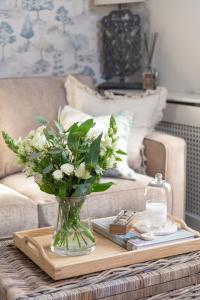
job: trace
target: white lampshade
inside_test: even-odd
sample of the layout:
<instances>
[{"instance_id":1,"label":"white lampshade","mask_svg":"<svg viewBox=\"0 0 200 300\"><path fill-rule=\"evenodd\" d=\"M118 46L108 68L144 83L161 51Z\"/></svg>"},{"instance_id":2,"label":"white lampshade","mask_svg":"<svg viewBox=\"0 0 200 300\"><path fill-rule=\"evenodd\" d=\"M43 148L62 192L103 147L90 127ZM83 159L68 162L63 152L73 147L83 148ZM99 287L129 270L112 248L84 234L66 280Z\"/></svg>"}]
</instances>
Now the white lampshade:
<instances>
[{"instance_id":1,"label":"white lampshade","mask_svg":"<svg viewBox=\"0 0 200 300\"><path fill-rule=\"evenodd\" d=\"M135 3L143 2L146 0L94 0L94 4L99 6L102 5L107 5L120 4Z\"/></svg>"}]
</instances>

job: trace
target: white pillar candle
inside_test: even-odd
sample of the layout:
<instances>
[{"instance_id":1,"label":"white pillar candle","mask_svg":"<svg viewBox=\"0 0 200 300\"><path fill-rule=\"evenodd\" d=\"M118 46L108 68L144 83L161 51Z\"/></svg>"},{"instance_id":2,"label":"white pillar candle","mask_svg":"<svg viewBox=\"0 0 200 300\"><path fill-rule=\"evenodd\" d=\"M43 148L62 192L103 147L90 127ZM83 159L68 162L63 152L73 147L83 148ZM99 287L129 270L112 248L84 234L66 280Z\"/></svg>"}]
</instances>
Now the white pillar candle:
<instances>
[{"instance_id":1,"label":"white pillar candle","mask_svg":"<svg viewBox=\"0 0 200 300\"><path fill-rule=\"evenodd\" d=\"M165 224L167 220L167 206L165 202L153 202L152 200L148 202L146 202L146 211L147 225L152 226L161 226Z\"/></svg>"}]
</instances>

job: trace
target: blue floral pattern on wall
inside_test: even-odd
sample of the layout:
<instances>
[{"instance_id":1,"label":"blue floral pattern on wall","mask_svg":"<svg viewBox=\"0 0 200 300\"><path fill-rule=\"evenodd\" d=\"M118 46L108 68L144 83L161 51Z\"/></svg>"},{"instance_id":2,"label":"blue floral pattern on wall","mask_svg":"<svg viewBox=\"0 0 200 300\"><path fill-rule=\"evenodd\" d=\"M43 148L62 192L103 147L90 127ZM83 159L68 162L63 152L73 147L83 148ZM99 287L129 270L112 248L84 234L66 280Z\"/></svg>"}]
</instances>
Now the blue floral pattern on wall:
<instances>
[{"instance_id":1,"label":"blue floral pattern on wall","mask_svg":"<svg viewBox=\"0 0 200 300\"><path fill-rule=\"evenodd\" d=\"M98 81L100 77L100 73L98 43L98 20L107 12L95 9L90 10L88 0L4 0L0 2L0 78L13 77L55 75L61 75L69 73L81 73L91 75Z\"/></svg>"}]
</instances>

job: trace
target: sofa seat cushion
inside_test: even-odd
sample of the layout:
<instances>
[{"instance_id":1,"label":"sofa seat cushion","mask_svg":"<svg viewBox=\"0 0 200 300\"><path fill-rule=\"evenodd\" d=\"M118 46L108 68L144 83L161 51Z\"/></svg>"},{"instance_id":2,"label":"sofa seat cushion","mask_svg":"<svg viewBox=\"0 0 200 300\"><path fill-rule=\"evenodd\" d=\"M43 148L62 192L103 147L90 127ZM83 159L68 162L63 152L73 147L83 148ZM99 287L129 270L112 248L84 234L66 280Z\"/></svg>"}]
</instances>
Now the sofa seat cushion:
<instances>
[{"instance_id":1,"label":"sofa seat cushion","mask_svg":"<svg viewBox=\"0 0 200 300\"><path fill-rule=\"evenodd\" d=\"M57 202L55 196L45 193L40 190L38 185L34 181L33 177L26 177L25 174L20 172L21 173L14 174L6 177L1 180L0 182L12 188L18 192L24 195L33 201L38 207L39 227L44 227L49 226L53 224L56 224L57 216Z\"/></svg>"},{"instance_id":2,"label":"sofa seat cushion","mask_svg":"<svg viewBox=\"0 0 200 300\"><path fill-rule=\"evenodd\" d=\"M0 184L0 237L11 236L14 232L22 230L30 229L38 227L38 218L37 205L32 201L28 198L26 196L22 195L9 187L2 184Z\"/></svg>"},{"instance_id":3,"label":"sofa seat cushion","mask_svg":"<svg viewBox=\"0 0 200 300\"><path fill-rule=\"evenodd\" d=\"M112 181L114 184L110 189L105 192L101 193L93 193L90 198L89 203L90 214L92 218L111 216L118 213L122 209L144 210L144 202L143 198L145 185L146 186L152 178L147 176L141 175L138 174L138 181L132 181L120 179L108 178L102 180L105 181ZM40 227L42 227L55 224L57 215L57 203L55 197L51 195L45 193L40 190L38 186L34 181L32 177L28 178L25 177L25 174L21 173L18 173L13 175L8 176L1 180L1 184L2 183L10 187L31 199L38 205L39 219L39 223Z\"/></svg>"}]
</instances>

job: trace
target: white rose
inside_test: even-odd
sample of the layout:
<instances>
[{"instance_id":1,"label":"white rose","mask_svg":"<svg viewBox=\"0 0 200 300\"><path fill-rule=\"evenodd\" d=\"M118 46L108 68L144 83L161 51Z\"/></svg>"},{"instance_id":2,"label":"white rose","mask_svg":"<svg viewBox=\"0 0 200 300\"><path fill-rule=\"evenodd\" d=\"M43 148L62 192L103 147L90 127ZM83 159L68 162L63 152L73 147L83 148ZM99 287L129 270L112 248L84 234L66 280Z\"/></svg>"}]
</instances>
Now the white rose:
<instances>
[{"instance_id":1,"label":"white rose","mask_svg":"<svg viewBox=\"0 0 200 300\"><path fill-rule=\"evenodd\" d=\"M34 137L35 133L35 132L36 131L32 130L28 133L27 138L33 139L32 138Z\"/></svg>"},{"instance_id":2,"label":"white rose","mask_svg":"<svg viewBox=\"0 0 200 300\"><path fill-rule=\"evenodd\" d=\"M44 129L46 129L46 126L43 125L41 126L36 129L37 134L38 133L43 134Z\"/></svg>"},{"instance_id":3,"label":"white rose","mask_svg":"<svg viewBox=\"0 0 200 300\"><path fill-rule=\"evenodd\" d=\"M45 135L43 133L37 132L36 133L33 138L32 141L32 146L36 148L36 149L40 151L43 150L44 147L47 141Z\"/></svg>"},{"instance_id":4,"label":"white rose","mask_svg":"<svg viewBox=\"0 0 200 300\"><path fill-rule=\"evenodd\" d=\"M110 169L114 167L116 162L115 156L113 154L108 161L107 164L107 168Z\"/></svg>"},{"instance_id":5,"label":"white rose","mask_svg":"<svg viewBox=\"0 0 200 300\"><path fill-rule=\"evenodd\" d=\"M67 164L63 164L61 167L61 170L64 174L69 175L71 175L72 174L74 170L74 166L68 163L65 163Z\"/></svg>"},{"instance_id":6,"label":"white rose","mask_svg":"<svg viewBox=\"0 0 200 300\"><path fill-rule=\"evenodd\" d=\"M58 170L54 171L52 175L53 175L54 179L59 180L61 180L63 177L63 172L61 170Z\"/></svg>"},{"instance_id":7,"label":"white rose","mask_svg":"<svg viewBox=\"0 0 200 300\"><path fill-rule=\"evenodd\" d=\"M86 169L85 164L84 162L82 163L76 168L75 173L76 177L84 179L87 179L91 177L90 172Z\"/></svg>"}]
</instances>

